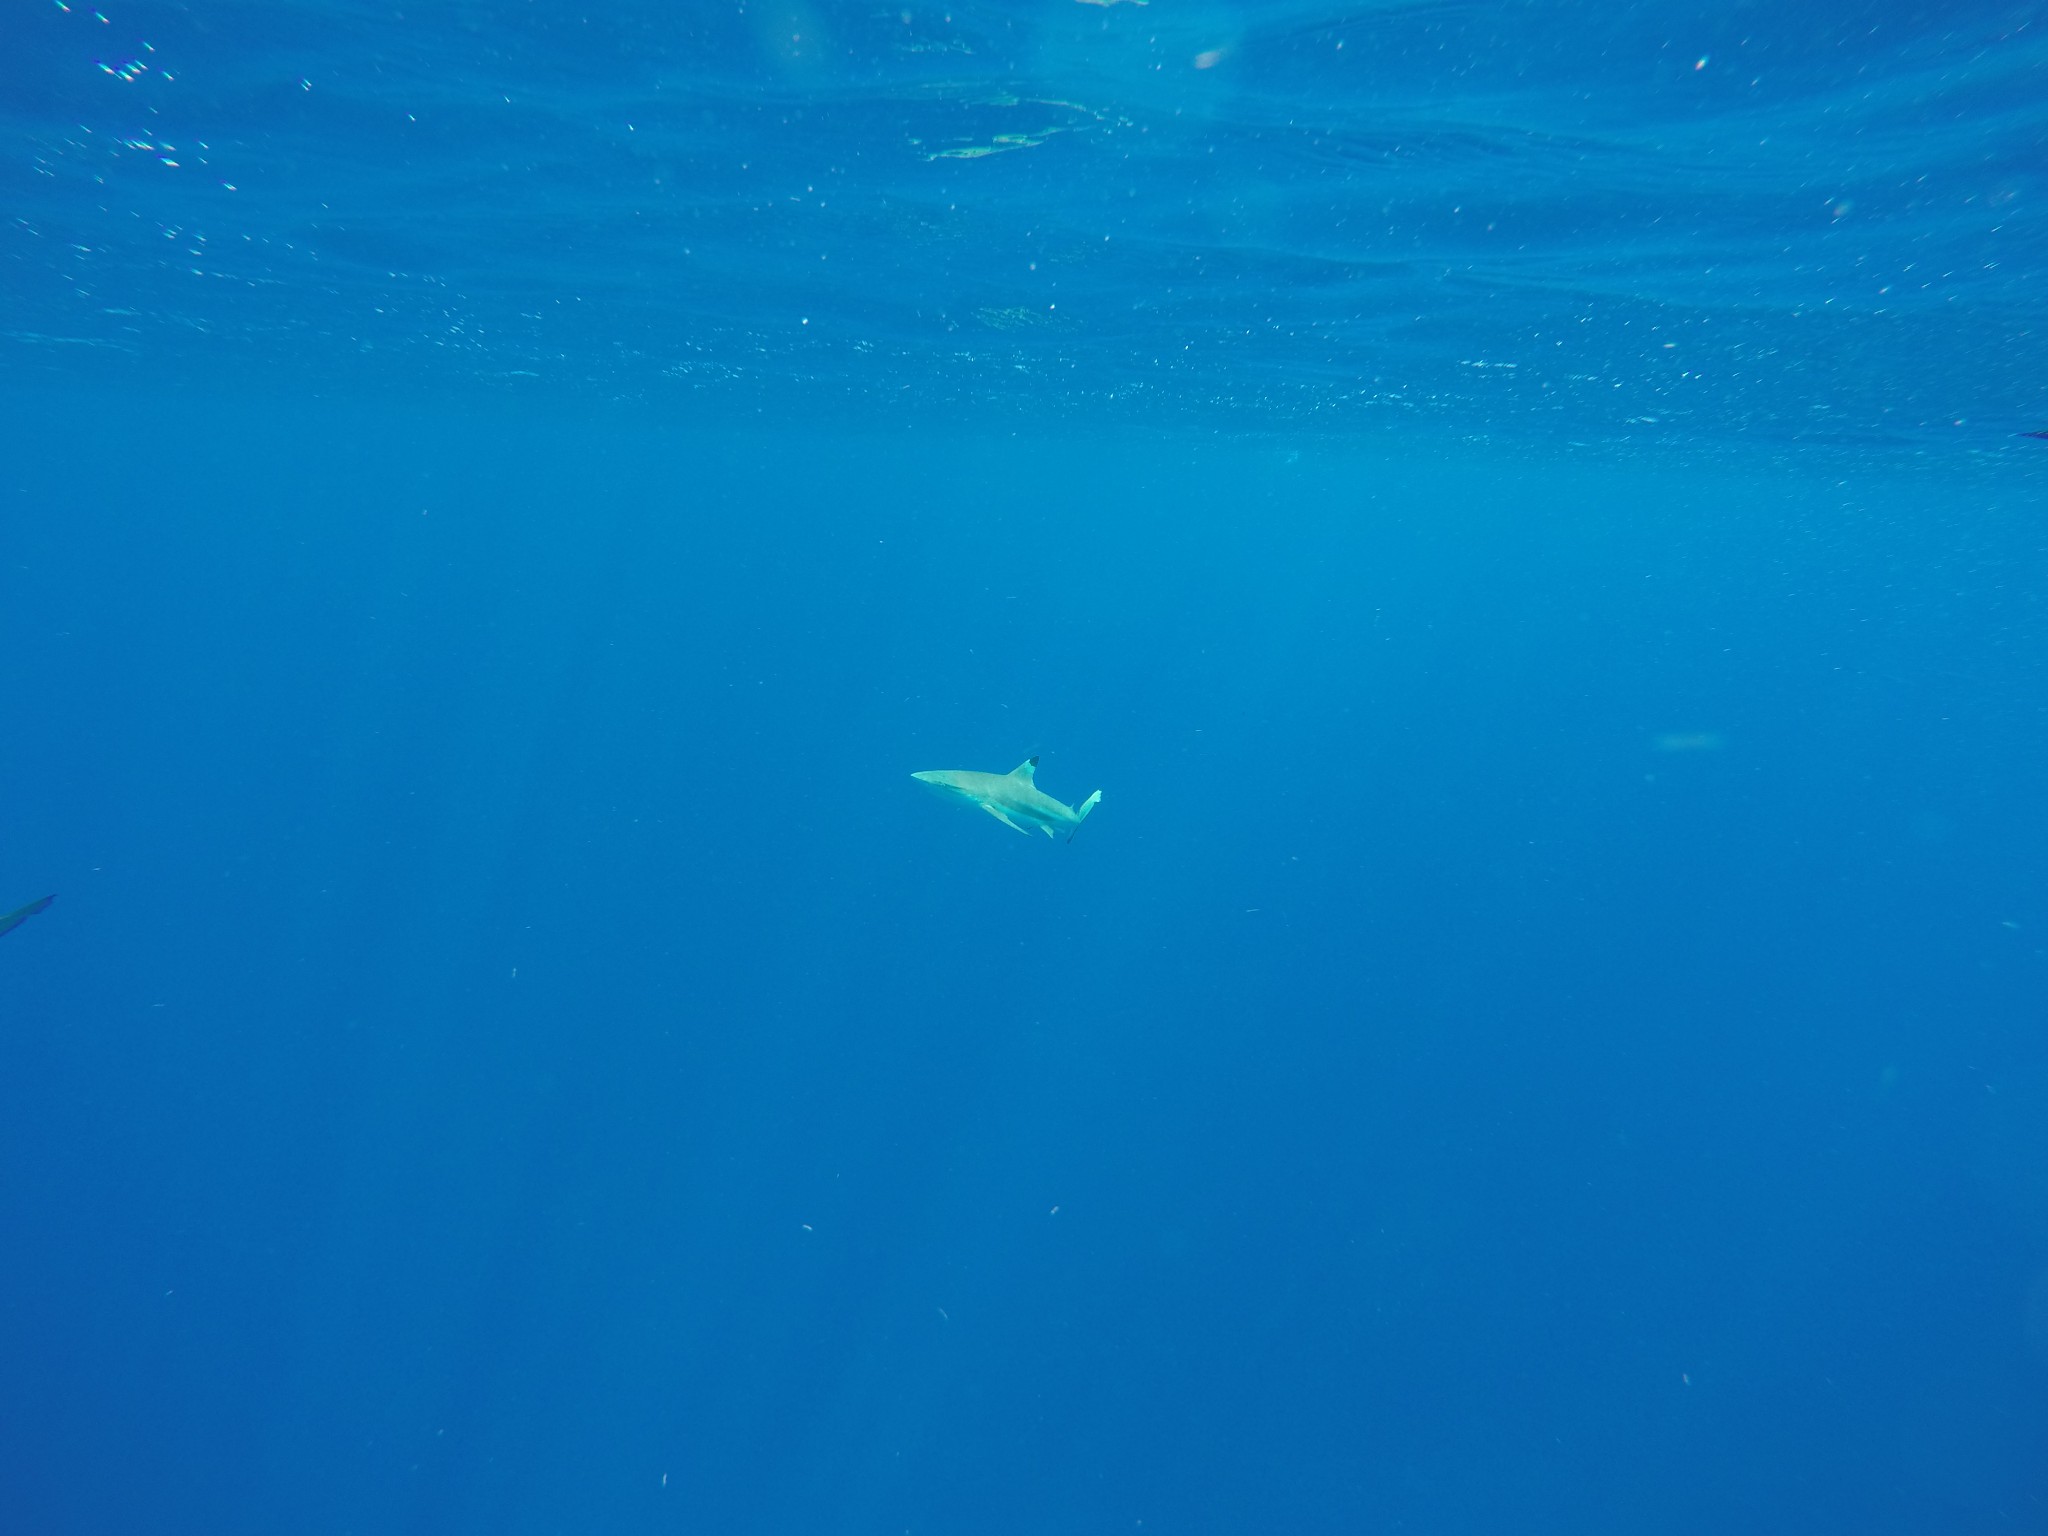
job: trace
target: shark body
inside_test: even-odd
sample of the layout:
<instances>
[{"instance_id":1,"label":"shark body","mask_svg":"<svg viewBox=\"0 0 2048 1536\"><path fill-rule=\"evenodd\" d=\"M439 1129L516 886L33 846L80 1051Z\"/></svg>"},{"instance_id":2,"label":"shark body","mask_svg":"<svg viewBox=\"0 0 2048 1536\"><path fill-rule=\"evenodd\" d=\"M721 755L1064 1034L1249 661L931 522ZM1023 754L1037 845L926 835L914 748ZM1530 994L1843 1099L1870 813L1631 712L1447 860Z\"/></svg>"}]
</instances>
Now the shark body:
<instances>
[{"instance_id":1,"label":"shark body","mask_svg":"<svg viewBox=\"0 0 2048 1536\"><path fill-rule=\"evenodd\" d=\"M54 899L54 894L30 903L12 912L0 916L0 936L8 933L32 916L38 914L47 908Z\"/></svg>"},{"instance_id":2,"label":"shark body","mask_svg":"<svg viewBox=\"0 0 2048 1536\"><path fill-rule=\"evenodd\" d=\"M1076 830L1102 798L1098 789L1077 808L1071 808L1038 790L1034 781L1039 758L1034 755L1007 775L965 770L937 770L917 772L911 776L943 796L975 805L1007 826L1028 836L1034 826L1051 839L1058 829Z\"/></svg>"}]
</instances>

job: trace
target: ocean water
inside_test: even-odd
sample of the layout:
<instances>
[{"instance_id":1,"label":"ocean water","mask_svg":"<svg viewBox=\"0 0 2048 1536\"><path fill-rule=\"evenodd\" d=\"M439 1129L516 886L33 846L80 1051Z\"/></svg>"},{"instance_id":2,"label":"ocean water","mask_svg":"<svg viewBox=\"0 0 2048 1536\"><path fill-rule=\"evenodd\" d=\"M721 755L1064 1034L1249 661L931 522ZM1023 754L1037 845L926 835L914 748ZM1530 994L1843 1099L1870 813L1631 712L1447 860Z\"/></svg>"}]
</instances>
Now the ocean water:
<instances>
[{"instance_id":1,"label":"ocean water","mask_svg":"<svg viewBox=\"0 0 2048 1536\"><path fill-rule=\"evenodd\" d=\"M0 938L0 1533L107 1536L780 1536L2048 1532L2048 441L2048 5L1456 3L446 5L9 2L0 13L0 910L57 897ZM1071 842L1018 835L908 778L1037 757L1047 793L1103 801Z\"/></svg>"}]
</instances>

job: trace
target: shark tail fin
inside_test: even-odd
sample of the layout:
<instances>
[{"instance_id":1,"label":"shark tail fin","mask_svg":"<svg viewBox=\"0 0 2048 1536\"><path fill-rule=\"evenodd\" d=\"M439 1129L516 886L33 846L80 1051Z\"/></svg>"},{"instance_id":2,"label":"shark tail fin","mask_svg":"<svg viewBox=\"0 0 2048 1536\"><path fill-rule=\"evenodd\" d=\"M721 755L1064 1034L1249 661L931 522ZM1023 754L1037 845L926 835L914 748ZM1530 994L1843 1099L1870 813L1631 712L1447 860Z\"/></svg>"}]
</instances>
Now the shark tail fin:
<instances>
[{"instance_id":1,"label":"shark tail fin","mask_svg":"<svg viewBox=\"0 0 2048 1536\"><path fill-rule=\"evenodd\" d=\"M1102 798L1102 792L1098 789L1075 809L1076 823L1074 832L1070 834L1067 840L1070 844L1078 831L1079 822L1086 820L1089 815Z\"/></svg>"}]
</instances>

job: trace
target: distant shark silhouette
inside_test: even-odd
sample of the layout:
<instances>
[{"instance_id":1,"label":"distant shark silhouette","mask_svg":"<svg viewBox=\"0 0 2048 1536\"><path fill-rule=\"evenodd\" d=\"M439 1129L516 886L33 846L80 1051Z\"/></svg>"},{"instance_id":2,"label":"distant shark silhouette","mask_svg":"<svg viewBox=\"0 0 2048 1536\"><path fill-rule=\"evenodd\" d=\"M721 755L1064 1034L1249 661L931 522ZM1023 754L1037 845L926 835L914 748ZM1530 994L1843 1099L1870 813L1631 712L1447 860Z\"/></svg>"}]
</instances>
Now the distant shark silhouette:
<instances>
[{"instance_id":1,"label":"distant shark silhouette","mask_svg":"<svg viewBox=\"0 0 2048 1536\"><path fill-rule=\"evenodd\" d=\"M1075 810L1036 789L1034 774L1040 758L1033 756L1007 775L957 769L915 772L911 776L941 795L975 805L1005 825L1028 836L1033 826L1052 838L1058 829L1077 829L1101 799L1101 790L1095 791Z\"/></svg>"},{"instance_id":2,"label":"distant shark silhouette","mask_svg":"<svg viewBox=\"0 0 2048 1536\"><path fill-rule=\"evenodd\" d=\"M50 906L54 899L52 894L24 906L10 913L0 916L0 936L7 934L31 917L40 913Z\"/></svg>"}]
</instances>

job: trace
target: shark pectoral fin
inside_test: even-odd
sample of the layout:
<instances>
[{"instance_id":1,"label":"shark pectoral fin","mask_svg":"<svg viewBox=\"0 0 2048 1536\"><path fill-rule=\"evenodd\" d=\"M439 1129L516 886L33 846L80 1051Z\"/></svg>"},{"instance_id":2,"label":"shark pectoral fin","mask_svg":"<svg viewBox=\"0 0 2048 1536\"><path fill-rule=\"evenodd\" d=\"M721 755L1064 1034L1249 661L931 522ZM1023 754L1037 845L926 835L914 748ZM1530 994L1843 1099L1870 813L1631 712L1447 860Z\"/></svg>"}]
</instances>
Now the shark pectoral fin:
<instances>
[{"instance_id":1,"label":"shark pectoral fin","mask_svg":"<svg viewBox=\"0 0 2048 1536\"><path fill-rule=\"evenodd\" d=\"M1028 836L1026 831L996 806L987 802L981 802L981 808L1000 822L1021 834Z\"/></svg>"},{"instance_id":2,"label":"shark pectoral fin","mask_svg":"<svg viewBox=\"0 0 2048 1536\"><path fill-rule=\"evenodd\" d=\"M1051 825L1044 823L1039 823L1040 828L1049 839L1054 839L1056 835Z\"/></svg>"}]
</instances>

